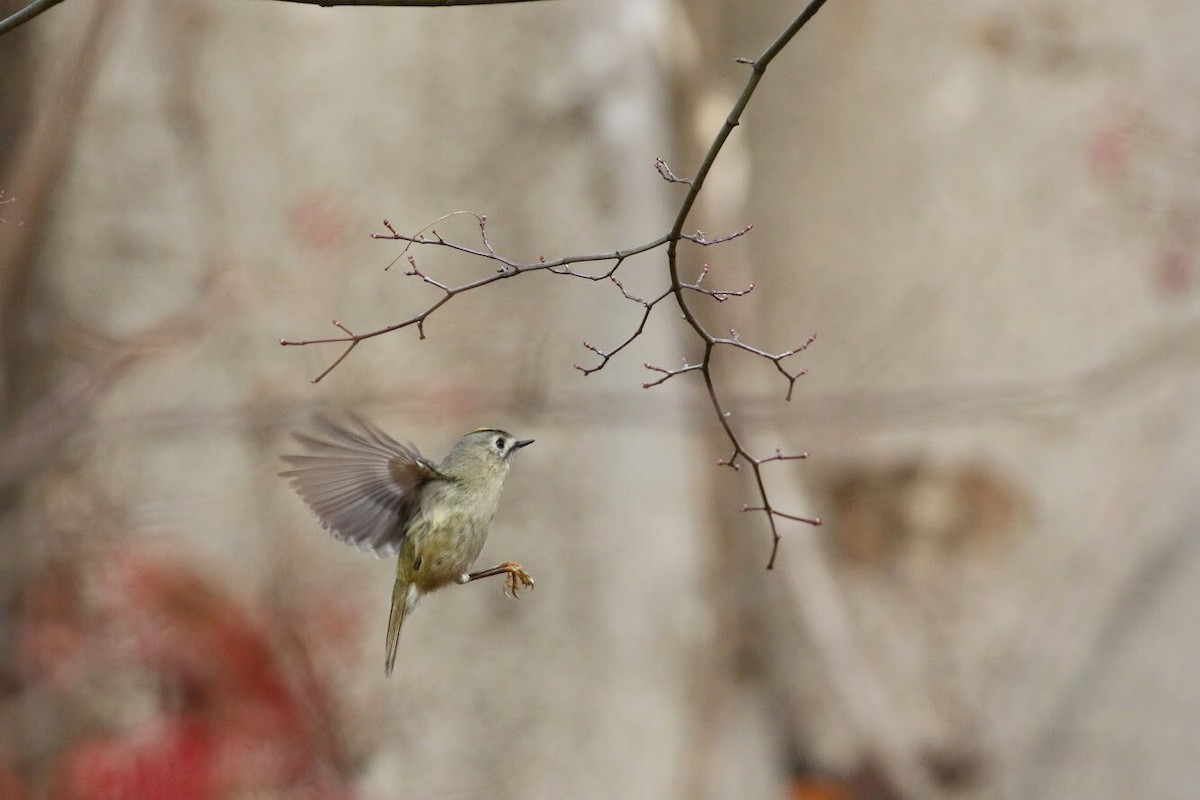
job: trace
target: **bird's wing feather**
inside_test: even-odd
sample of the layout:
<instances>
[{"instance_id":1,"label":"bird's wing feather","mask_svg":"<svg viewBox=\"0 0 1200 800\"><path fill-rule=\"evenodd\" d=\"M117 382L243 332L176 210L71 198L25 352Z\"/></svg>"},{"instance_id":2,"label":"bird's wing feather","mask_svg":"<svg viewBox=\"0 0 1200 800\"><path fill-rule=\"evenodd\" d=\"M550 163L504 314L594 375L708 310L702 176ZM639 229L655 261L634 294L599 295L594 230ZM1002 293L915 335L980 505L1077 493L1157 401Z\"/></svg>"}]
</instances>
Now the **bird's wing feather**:
<instances>
[{"instance_id":1,"label":"bird's wing feather","mask_svg":"<svg viewBox=\"0 0 1200 800\"><path fill-rule=\"evenodd\" d=\"M348 415L344 423L322 416L315 418L322 438L301 434L293 435L310 453L301 455L285 455L281 458L294 468L281 472L326 528L338 539L381 556L391 556L398 552L407 522L416 509L421 487L431 480L449 480L411 444L401 443L362 418Z\"/></svg>"}]
</instances>

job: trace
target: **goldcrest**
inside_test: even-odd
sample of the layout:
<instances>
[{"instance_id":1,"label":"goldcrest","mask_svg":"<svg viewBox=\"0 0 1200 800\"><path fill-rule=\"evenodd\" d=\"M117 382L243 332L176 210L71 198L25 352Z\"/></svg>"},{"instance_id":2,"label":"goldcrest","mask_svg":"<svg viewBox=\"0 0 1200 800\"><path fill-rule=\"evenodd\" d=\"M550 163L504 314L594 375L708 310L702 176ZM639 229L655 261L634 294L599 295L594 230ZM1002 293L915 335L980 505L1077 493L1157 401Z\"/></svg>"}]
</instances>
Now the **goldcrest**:
<instances>
[{"instance_id":1,"label":"goldcrest","mask_svg":"<svg viewBox=\"0 0 1200 800\"><path fill-rule=\"evenodd\" d=\"M495 575L506 575L509 592L516 597L520 588L533 588L534 581L521 565L509 561L478 572L468 572L484 546L514 454L535 440L517 438L502 430L481 428L463 436L438 465L423 457L411 443L401 443L367 421L351 415L342 423L320 415L315 421L321 435L293 434L309 453L281 457L294 468L281 473L335 538L381 557L398 556L385 649L385 674L393 672L401 626L422 595L447 585L460 584Z\"/></svg>"}]
</instances>

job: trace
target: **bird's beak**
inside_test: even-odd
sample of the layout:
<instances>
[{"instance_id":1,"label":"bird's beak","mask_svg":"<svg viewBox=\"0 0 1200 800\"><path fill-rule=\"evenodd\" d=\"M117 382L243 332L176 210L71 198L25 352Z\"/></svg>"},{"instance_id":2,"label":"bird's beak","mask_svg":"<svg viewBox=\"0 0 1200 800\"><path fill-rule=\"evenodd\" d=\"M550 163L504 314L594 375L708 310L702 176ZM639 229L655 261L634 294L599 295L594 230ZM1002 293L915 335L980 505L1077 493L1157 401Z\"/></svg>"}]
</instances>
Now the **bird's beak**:
<instances>
[{"instance_id":1,"label":"bird's beak","mask_svg":"<svg viewBox=\"0 0 1200 800\"><path fill-rule=\"evenodd\" d=\"M535 439L522 439L514 442L512 446L512 450L520 449L534 443Z\"/></svg>"}]
</instances>

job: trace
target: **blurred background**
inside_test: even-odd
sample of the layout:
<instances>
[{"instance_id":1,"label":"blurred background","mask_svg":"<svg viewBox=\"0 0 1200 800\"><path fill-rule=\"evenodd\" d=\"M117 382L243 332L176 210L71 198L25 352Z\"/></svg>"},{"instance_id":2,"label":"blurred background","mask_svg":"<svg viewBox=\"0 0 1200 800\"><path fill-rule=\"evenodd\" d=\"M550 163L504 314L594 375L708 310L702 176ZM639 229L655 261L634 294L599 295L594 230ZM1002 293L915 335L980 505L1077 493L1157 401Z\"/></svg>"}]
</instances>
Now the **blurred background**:
<instances>
[{"instance_id":1,"label":"blurred background","mask_svg":"<svg viewBox=\"0 0 1200 800\"><path fill-rule=\"evenodd\" d=\"M368 341L318 385L310 382L339 354L336 346L279 347L279 339L336 335L331 318L361 332L417 314L440 293L390 265L401 247L369 238L385 218L407 233L450 211L486 212L493 246L520 261L635 246L665 233L685 191L654 172L656 156L690 176L745 80L746 66L802 8L785 0L567 0L457 9L324 8L263 0L70 0L0 39L0 679L0 798L791 798L797 800L968 798L1196 798L1200 785L1200 263L1200 5L1162 0L831 1L772 65L687 224L718 236L754 222L752 234L710 249L684 248L683 269L753 295L704 309L711 327L777 352L818 334L792 401L770 363L724 352L716 367L736 425L761 453L809 451L809 460L771 465L768 488L781 509L824 519L822 528L786 524L777 568L764 571L771 540L763 519L737 511L753 498L747 475L714 466L729 450L694 375L645 391L643 362L672 365L696 348L669 307L654 315L642 340L587 378L571 367L628 336L641 315L612 285L535 274L456 298L425 325ZM394 566L332 541L275 472L315 410L352 408L436 458L465 430L495 425L538 440L518 458L480 565L515 559L538 580L518 603L490 581L430 596L404 629L395 676L383 678L383 640ZM490 264L427 249L415 253L423 272L452 284L490 273ZM621 267L630 293L662 289L665 259L656 252ZM459 216L437 230L467 242L479 229Z\"/></svg>"}]
</instances>

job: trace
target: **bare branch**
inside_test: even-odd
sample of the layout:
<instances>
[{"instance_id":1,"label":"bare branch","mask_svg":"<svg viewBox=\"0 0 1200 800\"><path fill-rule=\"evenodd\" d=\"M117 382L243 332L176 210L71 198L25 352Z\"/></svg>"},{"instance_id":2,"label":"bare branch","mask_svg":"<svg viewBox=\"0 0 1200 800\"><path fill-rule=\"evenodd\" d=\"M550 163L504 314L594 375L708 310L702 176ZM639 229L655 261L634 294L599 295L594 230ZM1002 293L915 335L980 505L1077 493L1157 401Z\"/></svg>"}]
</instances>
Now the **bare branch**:
<instances>
[{"instance_id":1,"label":"bare branch","mask_svg":"<svg viewBox=\"0 0 1200 800\"><path fill-rule=\"evenodd\" d=\"M727 242L745 235L753 230L754 226L752 222L741 229L731 234L715 238L710 238L702 231L698 230L693 234L680 234L679 238L704 246L708 246Z\"/></svg>"},{"instance_id":2,"label":"bare branch","mask_svg":"<svg viewBox=\"0 0 1200 800\"><path fill-rule=\"evenodd\" d=\"M410 254L407 259L410 265L410 270L406 271L405 275L419 277L423 282L436 287L446 292L450 291L449 287L442 283L428 276L417 267L415 257Z\"/></svg>"},{"instance_id":3,"label":"bare branch","mask_svg":"<svg viewBox=\"0 0 1200 800\"><path fill-rule=\"evenodd\" d=\"M750 293L755 287L755 283L750 283L745 289L739 290L714 290L701 286L704 279L710 271L710 265L705 262L701 272L694 283L690 284L684 283L681 287L689 290L712 297L719 302L723 302L731 297L741 297Z\"/></svg>"},{"instance_id":4,"label":"bare branch","mask_svg":"<svg viewBox=\"0 0 1200 800\"><path fill-rule=\"evenodd\" d=\"M345 344L342 354L313 381L321 381L364 340L415 325L422 340L425 320L456 296L508 278L543 271L591 281L610 280L627 300L644 307L636 329L616 347L606 351L586 341L583 346L601 358L594 367L573 366L587 376L604 368L610 360L642 335L652 311L663 300L672 295L687 325L704 346L701 360L671 370L646 363L644 367L662 376L642 385L651 389L683 373L698 372L702 375L709 401L732 448L730 456L717 463L739 471L742 461L750 467L760 504L741 509L765 514L773 542L767 568L773 568L781 539L776 518L814 525L821 524L819 519L790 514L775 507L769 499L762 473L763 466L771 462L804 459L808 454L784 455L778 448L773 456L758 458L747 449L731 422L732 412L726 409L713 379L712 356L717 347L735 348L771 362L787 382L786 400L791 399L796 381L807 372L802 369L790 372L782 362L803 351L816 339L812 335L801 346L776 354L742 342L734 329L727 338L712 335L698 318L690 303L696 293L723 302L731 297L743 297L755 288L753 283L741 290L710 289L701 285L710 268L707 263L694 283L686 283L679 276L678 248L681 240L706 247L747 235L753 228L752 224L727 235L713 238L699 230L687 235L682 231L720 151L738 123L768 65L824 4L825 0L813 0L754 61L743 61L753 67L745 85L715 137L694 178L681 178L661 159L655 160L655 168L664 180L689 186L668 234L636 247L604 253L521 262L498 253L488 237L487 216L463 211L442 216L412 234L400 234L387 219L382 223L388 232L372 234L372 238L406 242L396 261L405 256L411 268L405 273L443 291L443 296L415 315L403 321L362 334L355 334L339 322L333 322L346 336L305 340L281 340L281 345ZM499 268L490 275L454 286L435 279L419 269L411 250L415 246L441 248L496 264ZM662 247L667 246L668 287L650 301L631 294L615 275L628 258ZM479 243L465 243L444 239L433 226L458 214L474 217L478 226ZM322 0L320 4L450 5L452 0L416 2L368 0L358 3ZM594 263L606 265L597 273L579 271L579 265ZM294 2L319 2L315 0L290 0Z\"/></svg>"},{"instance_id":5,"label":"bare branch","mask_svg":"<svg viewBox=\"0 0 1200 800\"><path fill-rule=\"evenodd\" d=\"M274 1L318 5L324 7L347 6L370 7L449 7L478 5L507 4L527 2L535 2L540 0L276 0Z\"/></svg>"},{"instance_id":6,"label":"bare branch","mask_svg":"<svg viewBox=\"0 0 1200 800\"><path fill-rule=\"evenodd\" d=\"M735 449L730 456L724 459L721 459L716 462L718 466L726 466L735 471L740 471L740 465L737 463L740 453Z\"/></svg>"},{"instance_id":7,"label":"bare branch","mask_svg":"<svg viewBox=\"0 0 1200 800\"><path fill-rule=\"evenodd\" d=\"M651 388L657 386L678 375L698 370L703 370L704 364L688 364L685 358L683 366L677 369L668 369L645 363L642 365L647 369L662 374L663 377L642 385L643 388Z\"/></svg>"},{"instance_id":8,"label":"bare branch","mask_svg":"<svg viewBox=\"0 0 1200 800\"><path fill-rule=\"evenodd\" d=\"M773 507L768 496L762 474L762 464L748 452L730 422L730 414L723 406L712 377L711 358L714 349L718 344L740 348L770 359L789 382L787 396L790 400L795 381L804 373L789 374L780 363L783 359L807 347L774 356L740 342L735 336L728 339L719 339L711 335L691 308L685 283L679 276L678 243L684 237L682 232L708 175L731 133L739 125L741 115L748 104L769 64L808 22L824 4L826 0L812 0L803 10L765 50L750 65L752 69L744 87L710 146L682 203L668 237L667 257L671 288L684 319L705 345L703 358L699 365L712 406L734 452L728 461L732 463L741 455L750 465L762 505L745 509L760 511L767 517L773 541L767 568L773 569L781 537L776 524L776 517L817 525L821 520L784 514ZM706 238L698 232L693 240Z\"/></svg>"},{"instance_id":9,"label":"bare branch","mask_svg":"<svg viewBox=\"0 0 1200 800\"><path fill-rule=\"evenodd\" d=\"M637 327L630 336L612 350L602 351L584 340L583 346L600 356L601 360L595 367L586 368L577 363L572 366L586 376L603 369L612 358L626 348L644 332L645 326L655 306L669 295L670 291L665 291L652 301L639 300L627 294L619 282L612 278L627 298L640 303L644 306L644 312Z\"/></svg>"},{"instance_id":10,"label":"bare branch","mask_svg":"<svg viewBox=\"0 0 1200 800\"><path fill-rule=\"evenodd\" d=\"M815 334L809 336L805 343L794 349L777 354L773 354L747 344L741 341L736 331L731 329L729 338L714 338L710 340L714 346L723 345L740 349L772 362L777 370L788 382L788 388L784 399L790 402L796 381L807 374L807 370L801 369L794 373L789 372L782 364L783 360L788 358L807 349L817 339Z\"/></svg>"},{"instance_id":11,"label":"bare branch","mask_svg":"<svg viewBox=\"0 0 1200 800\"><path fill-rule=\"evenodd\" d=\"M666 292L661 296L651 303L634 296L627 292L623 284L614 275L610 275L609 279L615 284L626 299L644 306L650 307L659 300L665 298Z\"/></svg>"},{"instance_id":12,"label":"bare branch","mask_svg":"<svg viewBox=\"0 0 1200 800\"><path fill-rule=\"evenodd\" d=\"M670 183L677 183L691 185L694 181L690 178L685 178L675 175L663 159L659 158L655 160L655 167L664 180Z\"/></svg>"},{"instance_id":13,"label":"bare branch","mask_svg":"<svg viewBox=\"0 0 1200 800\"><path fill-rule=\"evenodd\" d=\"M610 270L600 275L594 276L572 271L569 267L575 264L612 261L617 266L629 257L653 250L668 243L669 239L665 235L645 244L630 248L600 253L561 257L550 261L540 256L537 262L525 263L497 254L486 234L486 216L467 211L457 211L440 217L412 234L400 234L386 218L383 222L389 234L370 234L375 239L404 241L408 243L397 259L407 254L413 244L440 247L500 264L502 275L492 277L488 282L499 277L509 277L513 274L545 269L560 274L568 274L593 280L607 279L616 270ZM479 223L482 249L442 238L431 226L460 214L475 218Z\"/></svg>"},{"instance_id":14,"label":"bare branch","mask_svg":"<svg viewBox=\"0 0 1200 800\"><path fill-rule=\"evenodd\" d=\"M778 461L803 460L808 458L809 454L805 452L789 455L784 455L778 447L773 456L760 459L758 463L762 464L767 462Z\"/></svg>"},{"instance_id":15,"label":"bare branch","mask_svg":"<svg viewBox=\"0 0 1200 800\"><path fill-rule=\"evenodd\" d=\"M31 20L42 13L59 4L63 0L34 0L22 8L0 21L0 36Z\"/></svg>"},{"instance_id":16,"label":"bare branch","mask_svg":"<svg viewBox=\"0 0 1200 800\"><path fill-rule=\"evenodd\" d=\"M388 219L382 222L388 234L372 234L372 238L407 242L400 257L404 257L413 244L440 247L500 264L500 269L493 274L455 286L448 285L429 276L418 268L414 256L407 255L410 268L406 273L442 290L444 295L420 313L400 322L360 334L351 333L345 326L335 321L335 325L345 332L346 336L298 340L280 339L282 346L304 346L318 344L341 343L347 346L333 363L312 380L318 383L343 362L361 341L416 325L420 339L425 339L424 322L436 311L458 295L481 288L497 281L535 272L544 271L594 281L613 278L615 272L628 258L661 247L668 241L666 236L632 248L601 253L548 259L541 257L535 262L523 263L496 253L487 235L486 215L460 211L442 216L410 235L399 233ZM479 227L481 247L463 244L442 238L431 226L457 215L467 215L476 219ZM667 291L653 301L637 301L646 306L646 311L637 329L627 340L607 354L589 345L603 360L598 368L575 366L586 374L599 370L614 355L640 336L653 306L671 293ZM600 274L594 275L573 270L571 265L595 262L612 262L612 266ZM635 299L617 282L619 288L631 301Z\"/></svg>"},{"instance_id":17,"label":"bare branch","mask_svg":"<svg viewBox=\"0 0 1200 800\"><path fill-rule=\"evenodd\" d=\"M743 505L740 510L743 512L765 512L771 515L782 518L811 525L818 526L822 524L821 518L811 518L788 514L768 506L750 507L752 506Z\"/></svg>"}]
</instances>

